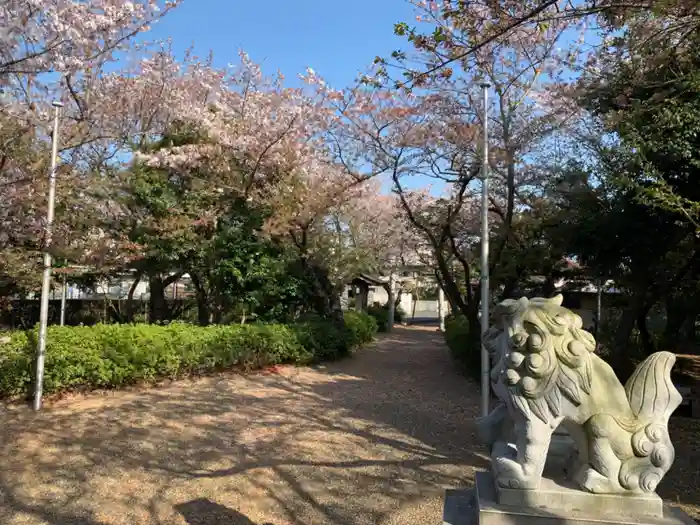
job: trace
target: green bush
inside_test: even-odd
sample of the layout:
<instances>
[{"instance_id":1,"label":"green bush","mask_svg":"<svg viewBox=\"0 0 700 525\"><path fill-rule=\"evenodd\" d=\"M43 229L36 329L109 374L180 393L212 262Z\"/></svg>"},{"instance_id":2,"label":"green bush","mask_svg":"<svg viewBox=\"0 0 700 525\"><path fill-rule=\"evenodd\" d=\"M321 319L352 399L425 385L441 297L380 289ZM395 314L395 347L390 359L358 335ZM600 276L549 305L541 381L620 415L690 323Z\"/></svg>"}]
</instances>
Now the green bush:
<instances>
[{"instance_id":1,"label":"green bush","mask_svg":"<svg viewBox=\"0 0 700 525\"><path fill-rule=\"evenodd\" d=\"M351 349L349 332L346 326L320 319L310 318L310 319L298 322L294 326L294 331L296 336L302 347L309 350L315 361L330 360L339 358L348 355Z\"/></svg>"},{"instance_id":2,"label":"green bush","mask_svg":"<svg viewBox=\"0 0 700 525\"><path fill-rule=\"evenodd\" d=\"M445 330L444 337L453 359L457 362L461 369L467 374L473 377L478 378L480 374L480 351L479 340L470 336L469 324L466 318L461 315L453 315L447 317L445 321Z\"/></svg>"},{"instance_id":3,"label":"green bush","mask_svg":"<svg viewBox=\"0 0 700 525\"><path fill-rule=\"evenodd\" d=\"M369 307L368 308L367 313L375 319L378 327L378 331L382 332L386 331L386 328L389 316L388 305L381 305L376 303ZM405 320L406 316L405 312L400 307L396 307L394 313L394 323L401 323Z\"/></svg>"},{"instance_id":4,"label":"green bush","mask_svg":"<svg viewBox=\"0 0 700 525\"><path fill-rule=\"evenodd\" d=\"M367 314L374 318L377 324L379 333L386 331L386 327L388 318L388 309L384 307L376 305L373 305L367 308Z\"/></svg>"},{"instance_id":5,"label":"green bush","mask_svg":"<svg viewBox=\"0 0 700 525\"><path fill-rule=\"evenodd\" d=\"M27 353L28 342L28 338L26 333L22 331L13 331L11 332L0 332L0 366L0 397L6 397L5 392L11 393L8 395L18 395L27 391L27 387L31 382L31 375L33 354Z\"/></svg>"},{"instance_id":6,"label":"green bush","mask_svg":"<svg viewBox=\"0 0 700 525\"><path fill-rule=\"evenodd\" d=\"M126 325L106 324L70 327L49 326L47 338L44 391L49 394L67 391L117 387L164 378L176 378L228 369L250 370L277 364L305 364L320 360L337 358L347 354L354 347L371 339L371 322L360 316L349 316L345 325L319 319L290 325L268 324L198 326L179 322L165 325L130 324ZM0 398L11 398L27 394L32 386L34 358L38 332L34 329L26 332L20 331L0 333Z\"/></svg>"},{"instance_id":7,"label":"green bush","mask_svg":"<svg viewBox=\"0 0 700 525\"><path fill-rule=\"evenodd\" d=\"M298 338L304 348L308 348L316 360L327 360L334 359L348 355L352 348L371 341L377 330L375 319L365 313L345 312L343 325L326 320L313 315L308 315L301 321L295 323L294 328Z\"/></svg>"},{"instance_id":8,"label":"green bush","mask_svg":"<svg viewBox=\"0 0 700 525\"><path fill-rule=\"evenodd\" d=\"M345 324L350 333L351 346L357 346L371 341L378 330L378 324L376 319L371 315L361 312L348 311L344 315Z\"/></svg>"}]
</instances>

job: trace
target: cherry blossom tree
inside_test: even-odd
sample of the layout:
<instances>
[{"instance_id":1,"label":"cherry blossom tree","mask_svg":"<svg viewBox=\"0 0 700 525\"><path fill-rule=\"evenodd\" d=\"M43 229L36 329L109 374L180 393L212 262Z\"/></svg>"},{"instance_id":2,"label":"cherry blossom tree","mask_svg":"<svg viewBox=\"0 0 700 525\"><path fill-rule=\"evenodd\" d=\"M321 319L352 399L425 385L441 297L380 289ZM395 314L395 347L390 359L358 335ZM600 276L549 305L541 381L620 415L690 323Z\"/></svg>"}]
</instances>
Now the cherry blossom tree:
<instances>
[{"instance_id":1,"label":"cherry blossom tree","mask_svg":"<svg viewBox=\"0 0 700 525\"><path fill-rule=\"evenodd\" d=\"M407 52L398 49L392 55L392 60L378 60L384 65L395 68L401 73L395 80L396 85L402 87L418 85L430 78L451 73L453 68L466 68L480 65L478 55L489 48L512 45L526 35L528 39L548 33L552 26L567 26L586 30L604 39L603 45L620 39L619 29L624 29L626 37L636 42L636 47L649 49L690 48L694 45L691 35L700 26L700 6L693 0L576 0L478 0L467 2L444 0L408 0L419 9L418 21L438 22L438 28L429 27L426 31L406 22L398 23L395 27L396 34L408 37L409 41L418 48L431 52L430 59L408 66L403 59ZM582 59L586 67L595 67L597 46L572 50L577 54L583 51ZM470 35L469 40L454 39L456 34Z\"/></svg>"},{"instance_id":2,"label":"cherry blossom tree","mask_svg":"<svg viewBox=\"0 0 700 525\"><path fill-rule=\"evenodd\" d=\"M64 103L61 143L61 152L76 152L83 145L124 136L124 131L114 129L123 122L125 92L117 92L116 87L126 88L126 81L117 86L119 77L124 79L126 70L113 74L105 73L106 66L118 59L128 59L131 53L144 45L134 45L132 38L139 33L145 31L163 15L178 4L179 0L140 0L136 1L114 0L33 0L27 1L5 0L0 7L0 24L7 37L0 40L0 85L2 89L0 109L37 140L44 141L50 138L51 102L57 99ZM146 98L145 103L153 103L152 98ZM134 114L126 111L127 118Z\"/></svg>"},{"instance_id":3,"label":"cherry blossom tree","mask_svg":"<svg viewBox=\"0 0 700 525\"><path fill-rule=\"evenodd\" d=\"M398 198L394 195L383 192L380 181L373 178L355 187L338 204L330 209L324 222L327 232L326 236L319 239L325 246L324 258L328 260L330 255L333 259L333 267L339 270L336 280L346 282L355 277L360 273L369 273L387 275L398 266L415 262L417 236L403 214Z\"/></svg>"},{"instance_id":4,"label":"cherry blossom tree","mask_svg":"<svg viewBox=\"0 0 700 525\"><path fill-rule=\"evenodd\" d=\"M308 85L304 89L284 87L283 76L267 77L242 53L240 66L218 69L191 56L182 64L163 51L157 61L150 59L140 62L138 75L107 77L105 93L113 92L125 124L112 124L116 130L125 130L131 144L136 144L136 162L148 170L198 187L198 205L183 215L175 211L160 219L157 228L160 240L173 234L177 237L216 223L227 215L231 203L241 199L271 211L264 228L268 235L289 240L298 249L303 262L318 275L319 295L329 298L327 310L334 310L332 276L327 276L317 252L328 214L348 200L368 177L339 157L329 133L342 134L343 121L334 102L346 98L341 92L333 90L311 70L302 77ZM197 136L190 140L160 141L157 148L147 147L160 130L167 130L173 126L188 129ZM155 98L168 100L143 118L140 102L133 110L128 100L148 100L154 91ZM125 83L132 83L128 99L124 99ZM213 193L213 197L204 198L204 193Z\"/></svg>"},{"instance_id":5,"label":"cherry blossom tree","mask_svg":"<svg viewBox=\"0 0 700 525\"><path fill-rule=\"evenodd\" d=\"M375 172L362 172L357 151L348 149L348 115L361 100L329 86L312 69L303 74L304 88L287 88L282 75L267 76L243 53L239 65L215 69L210 58L201 59L188 52L182 61L175 58L167 42L159 46L128 47L129 37L143 30L177 2L55 1L45 3L45 15L40 14L38 3L5 2L2 14L8 20L17 16L24 22L9 29L13 37L0 48L0 74L7 89L0 116L15 126L0 157L6 206L2 241L33 257L42 249L43 215L50 101L60 85L63 101L56 233L52 251L74 261L108 268L118 266L140 267L165 245L175 247L149 277L159 277L166 270L176 275L186 272L186 259L212 239L218 222L226 217L236 200L269 210L264 231L297 247L303 262L316 272L330 311L335 268L325 268L322 259L330 218L365 190L361 187ZM175 199L170 207L154 214L151 201L137 202L135 182L167 189ZM62 31L77 17L69 40L62 39ZM115 70L108 62L118 56L123 67ZM175 185L187 190L173 192Z\"/></svg>"},{"instance_id":6,"label":"cherry blossom tree","mask_svg":"<svg viewBox=\"0 0 700 525\"><path fill-rule=\"evenodd\" d=\"M409 264L415 262L416 242L416 235L404 214L398 197L394 194L382 193L381 181L374 179L365 183L360 193L341 207L337 216L337 220L347 232L350 245L366 253L368 271L382 272L397 264Z\"/></svg>"},{"instance_id":7,"label":"cherry blossom tree","mask_svg":"<svg viewBox=\"0 0 700 525\"><path fill-rule=\"evenodd\" d=\"M407 218L402 208L400 198L394 193L387 194L382 191L380 181L375 178L365 185L363 194L350 201L342 208L338 218L338 223L347 234L350 251L362 260L361 270L385 277L383 286L387 293L389 310L389 319L393 319L393 313L400 303L402 295L413 284L396 273L402 267L419 264L424 242L420 234Z\"/></svg>"},{"instance_id":8,"label":"cherry blossom tree","mask_svg":"<svg viewBox=\"0 0 700 525\"><path fill-rule=\"evenodd\" d=\"M0 26L3 32L0 47L0 78L12 75L34 75L50 72L74 72L84 70L86 64L123 48L134 35L145 30L165 12L177 5L178 0L162 2L155 0L91 0L87 2L72 0L4 0L0 6Z\"/></svg>"},{"instance_id":9,"label":"cherry blossom tree","mask_svg":"<svg viewBox=\"0 0 700 525\"><path fill-rule=\"evenodd\" d=\"M103 71L105 65L133 48L132 37L144 30L179 3L144 0L129 2L122 0L63 0L23 1L7 0L0 3L0 152L0 193L4 205L0 215L0 243L5 271L11 274L6 282L31 286L35 285L40 252L43 248L51 114L51 101L59 98L65 103L60 138L61 161L57 199L57 218L52 246L56 256L73 258L82 263L100 263L114 247L109 257L116 261L129 252L127 245L117 243L113 235L90 225L96 217L103 218L113 212L114 206L105 204L105 177L95 177L105 166L105 161L117 150L128 134L114 128L114 114L120 114L120 107L114 107L106 92L109 78Z\"/></svg>"},{"instance_id":10,"label":"cherry blossom tree","mask_svg":"<svg viewBox=\"0 0 700 525\"><path fill-rule=\"evenodd\" d=\"M419 22L426 28L423 32L399 25L396 32L407 35L414 51L394 54L393 63L378 58L374 72L364 78L367 85L380 92L366 96L367 108L350 116L359 150L367 152L368 162L389 174L407 218L423 236L433 253L437 276L454 311L461 311L472 323L472 334L478 334L479 285L472 285L479 272L475 259L479 242L478 200L483 118L481 83L488 82L491 94L489 111L490 175L493 179L490 197L491 234L495 242L491 260L491 272L497 285L505 285L499 271L506 248L521 242L514 227L516 215L539 198L548 171L542 167L541 157L552 149L551 140L569 121L578 109L570 99L565 74L578 59L578 54L559 47L559 41L571 27L565 22L550 21L547 28L518 27L510 32L508 39L495 40L469 52L469 61L455 60L451 68L427 69L470 48L488 29L486 12L461 19L450 2L417 3ZM406 75L403 83L385 87L392 66L402 68ZM474 6L488 11L488 6L475 1ZM433 186L425 191L415 191L427 183ZM421 70L423 75L414 75L412 70Z\"/></svg>"}]
</instances>

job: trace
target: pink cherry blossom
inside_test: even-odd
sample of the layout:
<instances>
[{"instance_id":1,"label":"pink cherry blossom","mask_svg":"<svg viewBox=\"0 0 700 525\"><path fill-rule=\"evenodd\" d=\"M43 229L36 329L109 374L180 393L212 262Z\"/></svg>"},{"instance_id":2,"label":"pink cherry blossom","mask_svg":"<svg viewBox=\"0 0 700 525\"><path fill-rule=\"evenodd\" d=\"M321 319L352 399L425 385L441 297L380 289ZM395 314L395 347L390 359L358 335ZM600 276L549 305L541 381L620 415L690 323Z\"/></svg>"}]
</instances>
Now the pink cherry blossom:
<instances>
[{"instance_id":1,"label":"pink cherry blossom","mask_svg":"<svg viewBox=\"0 0 700 525\"><path fill-rule=\"evenodd\" d=\"M145 30L165 12L178 4L179 0L135 0L131 1L119 0L4 0L0 6L0 80L12 74L33 75L49 72L64 72L84 70L91 62L120 49L137 33Z\"/></svg>"}]
</instances>

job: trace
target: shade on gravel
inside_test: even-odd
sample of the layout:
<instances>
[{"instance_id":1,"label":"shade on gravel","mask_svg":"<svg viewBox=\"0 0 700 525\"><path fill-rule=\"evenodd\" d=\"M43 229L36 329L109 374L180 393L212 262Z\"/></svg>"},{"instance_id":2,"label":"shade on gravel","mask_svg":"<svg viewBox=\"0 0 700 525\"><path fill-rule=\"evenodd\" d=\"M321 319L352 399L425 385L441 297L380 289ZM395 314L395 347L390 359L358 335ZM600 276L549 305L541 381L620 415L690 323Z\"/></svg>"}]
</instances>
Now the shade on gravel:
<instances>
[{"instance_id":1,"label":"shade on gravel","mask_svg":"<svg viewBox=\"0 0 700 525\"><path fill-rule=\"evenodd\" d=\"M228 375L175 383L166 387L65 399L37 415L22 407L0 412L0 523L4 525L197 525L440 524L444 489L470 486L475 470L488 468L484 450L477 444L472 420L478 413L478 390L455 371L439 333L429 330L399 328L350 359L317 368L281 368L278 373L247 376ZM692 466L700 459L695 442L700 435L698 423L678 418L672 428L679 459L659 492L697 518L700 514L699 478Z\"/></svg>"}]
</instances>

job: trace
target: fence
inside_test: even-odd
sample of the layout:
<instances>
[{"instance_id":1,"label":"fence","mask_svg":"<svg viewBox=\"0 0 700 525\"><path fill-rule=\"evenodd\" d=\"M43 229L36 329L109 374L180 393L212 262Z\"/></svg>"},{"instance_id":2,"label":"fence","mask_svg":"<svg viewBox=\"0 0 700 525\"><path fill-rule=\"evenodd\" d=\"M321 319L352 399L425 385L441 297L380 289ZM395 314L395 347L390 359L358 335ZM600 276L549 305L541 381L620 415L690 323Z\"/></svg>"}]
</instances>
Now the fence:
<instances>
[{"instance_id":1,"label":"fence","mask_svg":"<svg viewBox=\"0 0 700 525\"><path fill-rule=\"evenodd\" d=\"M128 299L66 299L65 324L73 326L82 324L89 325L101 322L106 323L126 322L128 318ZM0 311L0 326L8 328L30 328L39 322L40 299L17 299L8 301ZM166 302L171 318L187 318L193 305L191 300L185 299L168 299ZM148 300L134 299L131 305L134 321L148 321ZM61 299L50 299L49 304L49 324L60 324Z\"/></svg>"}]
</instances>

